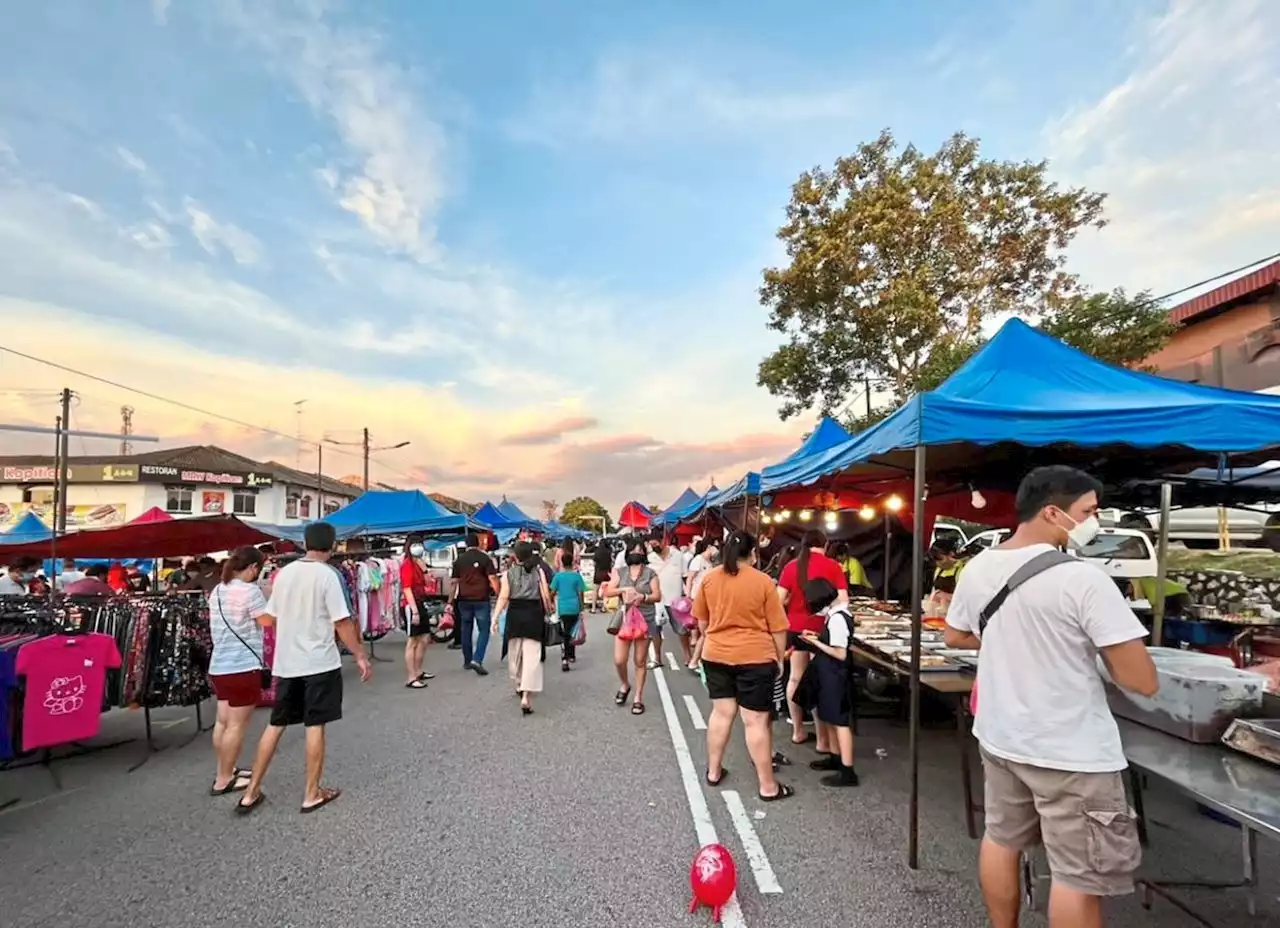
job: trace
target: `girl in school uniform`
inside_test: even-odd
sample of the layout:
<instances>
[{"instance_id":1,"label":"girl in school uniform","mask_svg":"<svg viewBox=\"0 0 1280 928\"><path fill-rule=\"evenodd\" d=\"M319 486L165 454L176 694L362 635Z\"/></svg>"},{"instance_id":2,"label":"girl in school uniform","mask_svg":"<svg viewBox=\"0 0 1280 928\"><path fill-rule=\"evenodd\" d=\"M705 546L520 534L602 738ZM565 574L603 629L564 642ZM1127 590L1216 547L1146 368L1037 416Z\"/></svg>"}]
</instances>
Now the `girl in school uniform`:
<instances>
[{"instance_id":1,"label":"girl in school uniform","mask_svg":"<svg viewBox=\"0 0 1280 928\"><path fill-rule=\"evenodd\" d=\"M802 589L810 614L823 617L824 626L821 632L806 630L800 633L815 654L800 683L820 725L826 726L838 748L838 753L830 753L809 765L812 769L832 772L821 780L828 787L856 787L859 782L854 766L853 716L855 709L855 686L848 652L853 622L847 606L837 602L839 591L828 579L818 578L807 582Z\"/></svg>"}]
</instances>

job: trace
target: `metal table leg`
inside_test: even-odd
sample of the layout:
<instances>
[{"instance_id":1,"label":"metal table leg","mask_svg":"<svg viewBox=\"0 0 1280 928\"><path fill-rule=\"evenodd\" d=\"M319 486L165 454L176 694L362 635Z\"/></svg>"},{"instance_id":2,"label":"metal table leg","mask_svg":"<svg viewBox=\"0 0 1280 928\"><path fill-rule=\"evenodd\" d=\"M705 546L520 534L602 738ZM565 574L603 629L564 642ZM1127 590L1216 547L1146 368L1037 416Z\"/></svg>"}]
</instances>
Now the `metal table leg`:
<instances>
[{"instance_id":1,"label":"metal table leg","mask_svg":"<svg viewBox=\"0 0 1280 928\"><path fill-rule=\"evenodd\" d=\"M957 695L955 709L957 738L961 771L965 819L968 836L973 840L979 837L974 813L975 809L973 798L972 776L969 745L970 735L967 712L967 695Z\"/></svg>"}]
</instances>

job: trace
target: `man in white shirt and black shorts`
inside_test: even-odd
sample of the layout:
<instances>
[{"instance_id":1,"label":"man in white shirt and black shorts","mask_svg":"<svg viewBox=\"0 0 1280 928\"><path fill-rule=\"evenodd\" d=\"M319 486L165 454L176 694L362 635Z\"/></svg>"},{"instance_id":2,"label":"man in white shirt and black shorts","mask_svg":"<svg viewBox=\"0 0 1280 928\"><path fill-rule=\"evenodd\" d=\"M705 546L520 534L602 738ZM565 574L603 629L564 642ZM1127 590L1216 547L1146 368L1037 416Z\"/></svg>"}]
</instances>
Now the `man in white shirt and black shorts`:
<instances>
[{"instance_id":1,"label":"man in white shirt and black shorts","mask_svg":"<svg viewBox=\"0 0 1280 928\"><path fill-rule=\"evenodd\" d=\"M974 733L980 743L985 775L986 830L980 856L980 879L993 928L1015 928L1018 922L1020 853L1042 842L1053 874L1048 918L1053 928L1097 928L1102 925L1101 897L1130 893L1141 853L1134 816L1128 804L1122 775L1128 764L1096 663L1100 654L1112 679L1122 688L1150 696L1159 688L1158 677L1144 642L1147 633L1110 577L1095 565L1062 554L1063 547L1084 548L1097 534L1101 484L1089 475L1067 466L1034 469L1022 482L1015 497L1019 526L1010 540L975 557L960 576L946 619L948 647L981 647Z\"/></svg>"},{"instance_id":2,"label":"man in white shirt and black shorts","mask_svg":"<svg viewBox=\"0 0 1280 928\"><path fill-rule=\"evenodd\" d=\"M270 720L260 740L249 785L236 809L246 815L258 807L265 797L260 787L286 727L301 724L306 730L306 784L300 812L311 813L338 798L341 790L321 786L325 751L325 725L342 718L343 685L340 654L335 639L335 634L356 658L362 682L371 679L371 667L350 610L339 574L328 562L337 541L333 526L316 521L305 528L306 557L285 566L275 575L266 615L259 621L276 626L273 672L278 679L277 696Z\"/></svg>"}]
</instances>

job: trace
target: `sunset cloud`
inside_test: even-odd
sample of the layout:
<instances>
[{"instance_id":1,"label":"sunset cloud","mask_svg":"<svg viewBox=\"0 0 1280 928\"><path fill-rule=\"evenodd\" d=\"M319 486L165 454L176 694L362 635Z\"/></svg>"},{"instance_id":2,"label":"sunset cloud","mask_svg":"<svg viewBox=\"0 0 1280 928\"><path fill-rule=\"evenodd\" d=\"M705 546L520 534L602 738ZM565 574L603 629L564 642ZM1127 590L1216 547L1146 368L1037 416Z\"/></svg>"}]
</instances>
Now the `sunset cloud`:
<instances>
[{"instance_id":1,"label":"sunset cloud","mask_svg":"<svg viewBox=\"0 0 1280 928\"><path fill-rule=\"evenodd\" d=\"M505 436L500 440L503 445L523 446L555 444L564 438L565 434L596 428L600 422L594 417L583 416L566 418L521 432Z\"/></svg>"}]
</instances>

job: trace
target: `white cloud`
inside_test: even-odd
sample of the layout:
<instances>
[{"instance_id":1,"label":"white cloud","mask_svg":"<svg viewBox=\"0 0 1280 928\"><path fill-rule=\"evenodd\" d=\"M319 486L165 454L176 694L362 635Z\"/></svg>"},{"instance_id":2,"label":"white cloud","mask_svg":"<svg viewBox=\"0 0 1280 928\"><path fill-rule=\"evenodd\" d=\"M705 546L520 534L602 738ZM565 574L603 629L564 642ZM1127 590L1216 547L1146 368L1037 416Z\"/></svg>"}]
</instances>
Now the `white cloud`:
<instances>
[{"instance_id":1,"label":"white cloud","mask_svg":"<svg viewBox=\"0 0 1280 928\"><path fill-rule=\"evenodd\" d=\"M150 172L149 166L143 159L124 146L117 146L116 150L116 154L126 167L135 172L143 176L148 176Z\"/></svg>"},{"instance_id":2,"label":"white cloud","mask_svg":"<svg viewBox=\"0 0 1280 928\"><path fill-rule=\"evenodd\" d=\"M1280 111L1280 59L1270 38L1280 30L1280 5L1252 0L1223 0L1214 4L1174 0L1160 17L1138 22L1126 78L1094 100L1082 103L1044 129L1055 176L1108 193L1109 228L1082 236L1073 256L1089 284L1167 292L1275 252L1280 235Z\"/></svg>"},{"instance_id":3,"label":"white cloud","mask_svg":"<svg viewBox=\"0 0 1280 928\"><path fill-rule=\"evenodd\" d=\"M338 175L326 180L334 189L340 206L354 215L381 243L420 259L431 258L435 251L434 215L444 192L441 163L444 140L439 128L420 111L408 73L381 58L382 42L375 34L359 34L332 26L325 18L320 4L288 5L230 0L221 7L236 30L265 53L269 63L289 79L313 109L329 119L343 142L353 164L337 166Z\"/></svg>"},{"instance_id":4,"label":"white cloud","mask_svg":"<svg viewBox=\"0 0 1280 928\"><path fill-rule=\"evenodd\" d=\"M688 66L666 56L617 52L600 58L585 87L545 84L535 89L530 108L512 127L516 135L556 146L578 137L623 144L640 138L704 136L707 132L764 134L850 118L858 113L863 101L863 88L856 85L806 88L799 86L780 89L771 81L760 87Z\"/></svg>"},{"instance_id":5,"label":"white cloud","mask_svg":"<svg viewBox=\"0 0 1280 928\"><path fill-rule=\"evenodd\" d=\"M168 21L168 12L171 4L171 0L151 0L151 9L155 22L160 25L165 25Z\"/></svg>"},{"instance_id":6,"label":"white cloud","mask_svg":"<svg viewBox=\"0 0 1280 928\"><path fill-rule=\"evenodd\" d=\"M250 233L229 222L219 222L203 206L188 197L184 201L184 208L188 219L190 232L205 251L211 255L217 256L226 251L239 265L255 265L261 263L263 256L262 243Z\"/></svg>"}]
</instances>

